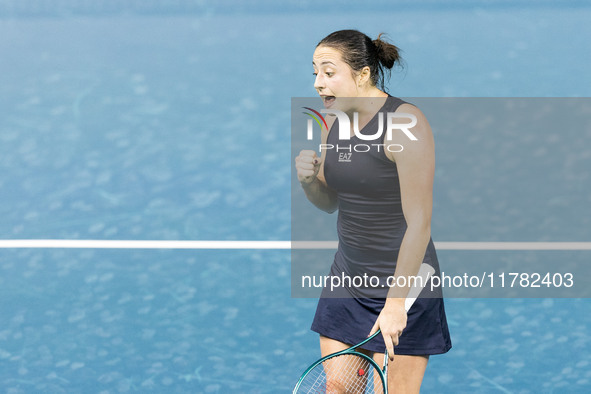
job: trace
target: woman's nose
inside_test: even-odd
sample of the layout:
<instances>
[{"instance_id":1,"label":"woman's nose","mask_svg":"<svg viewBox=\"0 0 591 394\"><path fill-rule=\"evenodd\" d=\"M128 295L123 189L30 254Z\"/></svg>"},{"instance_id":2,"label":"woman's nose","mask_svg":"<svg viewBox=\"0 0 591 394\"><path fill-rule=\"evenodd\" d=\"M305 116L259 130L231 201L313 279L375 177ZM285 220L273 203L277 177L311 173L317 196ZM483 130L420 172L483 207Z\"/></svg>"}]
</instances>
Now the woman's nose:
<instances>
[{"instance_id":1,"label":"woman's nose","mask_svg":"<svg viewBox=\"0 0 591 394\"><path fill-rule=\"evenodd\" d=\"M320 74L318 74L315 79L314 86L315 89L319 91L324 88L324 79L322 78Z\"/></svg>"}]
</instances>

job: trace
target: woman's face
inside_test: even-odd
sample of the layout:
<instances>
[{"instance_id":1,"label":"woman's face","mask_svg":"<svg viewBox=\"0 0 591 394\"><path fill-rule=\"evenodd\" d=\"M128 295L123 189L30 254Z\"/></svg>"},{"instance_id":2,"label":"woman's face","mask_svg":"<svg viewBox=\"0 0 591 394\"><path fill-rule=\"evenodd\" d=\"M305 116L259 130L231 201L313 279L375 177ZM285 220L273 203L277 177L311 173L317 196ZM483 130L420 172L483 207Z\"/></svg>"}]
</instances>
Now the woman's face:
<instances>
[{"instance_id":1,"label":"woman's face","mask_svg":"<svg viewBox=\"0 0 591 394\"><path fill-rule=\"evenodd\" d=\"M357 83L354 73L350 66L342 60L341 52L333 48L325 46L318 46L315 51L313 57L313 63L315 79L314 86L323 101L326 108L332 107L337 110L336 98L341 97L355 97L359 96L359 91ZM345 108L339 108L338 109L345 110Z\"/></svg>"}]
</instances>

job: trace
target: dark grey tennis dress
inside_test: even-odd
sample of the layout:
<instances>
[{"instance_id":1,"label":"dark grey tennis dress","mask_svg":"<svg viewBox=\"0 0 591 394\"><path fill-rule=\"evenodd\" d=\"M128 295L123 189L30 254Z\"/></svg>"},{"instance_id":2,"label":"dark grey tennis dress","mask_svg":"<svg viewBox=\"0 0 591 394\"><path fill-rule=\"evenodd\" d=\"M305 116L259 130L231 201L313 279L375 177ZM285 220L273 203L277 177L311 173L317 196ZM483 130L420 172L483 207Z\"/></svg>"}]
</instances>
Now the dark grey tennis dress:
<instances>
[{"instance_id":1,"label":"dark grey tennis dress","mask_svg":"<svg viewBox=\"0 0 591 394\"><path fill-rule=\"evenodd\" d=\"M378 277L381 284L385 284L388 277L393 275L400 246L407 226L402 210L400 189L396 164L388 159L381 144L383 140L366 141L354 136L349 140L338 140L338 122L334 122L326 143L340 148L327 150L324 167L324 174L328 186L336 191L338 198L338 215L337 228L339 244L331 269L330 275L353 277ZM342 287L331 292L329 288L325 288L319 301L311 329L324 336L349 344L359 343L366 338L384 305L387 290L378 285L379 291L373 285L361 290L358 286ZM395 350L395 354L412 355L428 355L445 353L452 347L441 292L429 293L429 283L409 311L407 325ZM430 239L423 262L435 267L435 276L440 274L436 251ZM405 101L389 96L380 111L384 114L384 132L386 125L386 113L395 111ZM385 345L380 335L364 346L368 351L385 352ZM378 114L359 132L366 135L374 135L378 127Z\"/></svg>"}]
</instances>

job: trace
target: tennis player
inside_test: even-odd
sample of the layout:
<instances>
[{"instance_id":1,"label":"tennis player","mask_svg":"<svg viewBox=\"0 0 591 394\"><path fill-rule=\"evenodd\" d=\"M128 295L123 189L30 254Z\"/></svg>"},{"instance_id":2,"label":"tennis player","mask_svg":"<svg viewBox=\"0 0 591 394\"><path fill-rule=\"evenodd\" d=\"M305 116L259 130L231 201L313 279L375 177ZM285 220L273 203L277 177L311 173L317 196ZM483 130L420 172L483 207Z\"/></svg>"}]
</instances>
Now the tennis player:
<instances>
[{"instance_id":1,"label":"tennis player","mask_svg":"<svg viewBox=\"0 0 591 394\"><path fill-rule=\"evenodd\" d=\"M357 30L343 30L332 33L319 42L313 54L314 86L327 109L342 111L352 120L357 119L359 136L350 128L350 140L339 137L339 121L327 115L329 130L323 130L321 156L311 150L302 150L295 160L298 179L308 199L319 209L331 213L338 210L337 228L339 243L330 274L341 277L379 277L380 285L388 285L379 298L351 286L332 292L325 288L319 301L311 329L320 334L320 347L322 356L348 348L380 329L383 334L364 345L364 351L382 366L385 348L390 356L388 379L389 393L418 393L430 355L445 353L452 347L441 293L425 295L426 287L407 314L404 305L404 299L422 263L430 264L439 276L439 264L430 233L433 181L435 164L433 135L424 114L415 106L386 93L385 78L400 60L398 47L378 37L375 41ZM402 117L391 122L412 124L413 116L417 123L405 132L398 130L386 133L388 113ZM380 112L383 132L377 133L380 127Z\"/></svg>"}]
</instances>

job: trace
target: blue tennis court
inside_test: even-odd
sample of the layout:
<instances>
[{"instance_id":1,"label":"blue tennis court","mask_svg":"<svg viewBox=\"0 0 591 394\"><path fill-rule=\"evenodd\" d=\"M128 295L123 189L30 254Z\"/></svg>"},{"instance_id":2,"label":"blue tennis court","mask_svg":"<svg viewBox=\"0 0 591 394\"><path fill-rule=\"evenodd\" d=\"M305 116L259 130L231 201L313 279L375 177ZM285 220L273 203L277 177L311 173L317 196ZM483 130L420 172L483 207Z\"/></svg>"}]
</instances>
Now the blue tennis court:
<instances>
[{"instance_id":1,"label":"blue tennis court","mask_svg":"<svg viewBox=\"0 0 591 394\"><path fill-rule=\"evenodd\" d=\"M586 97L591 93L588 43L591 9L582 2L485 2L452 1L447 8L431 1L373 2L364 8L347 3L339 7L290 1L281 7L265 0L240 3L189 1L105 2L62 1L50 8L43 0L0 1L0 239L289 241L291 237L291 195L290 98L314 96L311 57L317 41L333 30L354 27L374 37L384 30L401 49L408 67L391 78L390 94L403 97ZM317 300L291 297L290 250L238 249L187 250L24 248L0 248L0 391L8 393L289 393L302 370L319 356L318 337L309 328ZM437 166L432 234L435 241L590 242L591 166L591 129L516 137L517 146L481 133L438 133L433 123L437 147ZM582 298L448 298L445 303L454 347L448 354L431 358L423 385L424 393L515 393L590 392L591 386L590 301ZM591 251L482 251L440 250L440 265L459 260L541 259L588 265Z\"/></svg>"}]
</instances>

